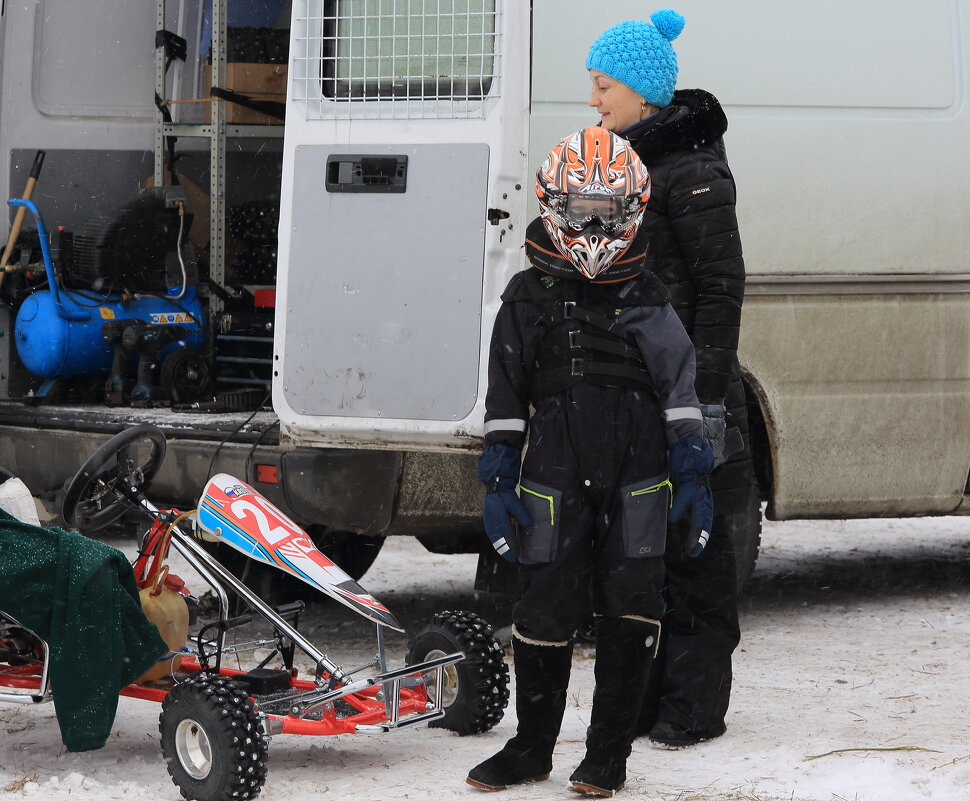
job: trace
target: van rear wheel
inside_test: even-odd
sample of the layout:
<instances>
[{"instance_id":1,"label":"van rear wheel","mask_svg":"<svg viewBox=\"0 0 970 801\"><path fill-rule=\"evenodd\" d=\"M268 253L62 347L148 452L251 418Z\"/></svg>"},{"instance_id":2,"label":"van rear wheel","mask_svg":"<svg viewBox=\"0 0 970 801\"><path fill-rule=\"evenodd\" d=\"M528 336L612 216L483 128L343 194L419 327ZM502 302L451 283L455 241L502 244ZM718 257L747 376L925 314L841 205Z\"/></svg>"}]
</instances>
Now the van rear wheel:
<instances>
[{"instance_id":1,"label":"van rear wheel","mask_svg":"<svg viewBox=\"0 0 970 801\"><path fill-rule=\"evenodd\" d=\"M360 534L348 531L329 530L321 526L307 526L307 531L317 548L356 581L362 578L375 561L385 541L384 537Z\"/></svg>"},{"instance_id":2,"label":"van rear wheel","mask_svg":"<svg viewBox=\"0 0 970 801\"><path fill-rule=\"evenodd\" d=\"M762 525L762 516L760 492L757 484L753 482L750 487L744 508L737 513L723 518L734 548L736 566L737 584L740 592L755 568L760 548Z\"/></svg>"}]
</instances>

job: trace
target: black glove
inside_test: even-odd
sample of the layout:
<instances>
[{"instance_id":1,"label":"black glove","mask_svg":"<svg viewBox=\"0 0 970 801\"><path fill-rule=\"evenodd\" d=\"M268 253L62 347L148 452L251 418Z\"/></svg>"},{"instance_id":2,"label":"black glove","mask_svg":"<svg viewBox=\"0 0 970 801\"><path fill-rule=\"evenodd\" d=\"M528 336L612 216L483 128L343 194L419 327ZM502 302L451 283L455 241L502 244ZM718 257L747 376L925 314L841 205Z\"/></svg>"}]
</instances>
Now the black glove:
<instances>
[{"instance_id":1,"label":"black glove","mask_svg":"<svg viewBox=\"0 0 970 801\"><path fill-rule=\"evenodd\" d=\"M727 427L727 414L724 404L700 404L703 421L703 436L712 450L714 457L713 470L725 462L735 453L744 449L744 443L740 431L735 425Z\"/></svg>"},{"instance_id":2,"label":"black glove","mask_svg":"<svg viewBox=\"0 0 970 801\"><path fill-rule=\"evenodd\" d=\"M670 522L680 521L689 512L691 521L686 550L689 557L696 558L703 551L709 537L713 521L713 498L708 479L714 463L714 457L710 447L702 437L689 436L681 439L671 447L668 459L670 478L674 493L668 516Z\"/></svg>"},{"instance_id":3,"label":"black glove","mask_svg":"<svg viewBox=\"0 0 970 801\"><path fill-rule=\"evenodd\" d=\"M726 460L725 452L726 410L724 404L701 404L700 408L703 419L703 437L711 449L714 459L712 470L717 467Z\"/></svg>"},{"instance_id":4,"label":"black glove","mask_svg":"<svg viewBox=\"0 0 970 801\"><path fill-rule=\"evenodd\" d=\"M477 475L486 487L486 494L483 504L483 520L486 533L497 553L509 562L517 561L512 545L512 530L509 514L523 526L532 527L533 521L516 492L519 476L520 452L508 445L500 443L486 447L477 462Z\"/></svg>"}]
</instances>

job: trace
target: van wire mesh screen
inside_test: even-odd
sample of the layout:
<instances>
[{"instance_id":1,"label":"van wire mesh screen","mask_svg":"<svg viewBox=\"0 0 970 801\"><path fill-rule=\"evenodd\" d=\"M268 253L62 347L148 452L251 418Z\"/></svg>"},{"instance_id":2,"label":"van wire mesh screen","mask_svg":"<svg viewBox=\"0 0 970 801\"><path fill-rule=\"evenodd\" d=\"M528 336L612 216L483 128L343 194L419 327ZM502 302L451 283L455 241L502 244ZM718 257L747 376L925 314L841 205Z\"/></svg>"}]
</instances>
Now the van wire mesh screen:
<instances>
[{"instance_id":1,"label":"van wire mesh screen","mask_svg":"<svg viewBox=\"0 0 970 801\"><path fill-rule=\"evenodd\" d=\"M499 32L500 0L301 0L301 12L294 20L293 97L304 105L307 119L442 118L484 117L485 99L497 97L500 59Z\"/></svg>"}]
</instances>

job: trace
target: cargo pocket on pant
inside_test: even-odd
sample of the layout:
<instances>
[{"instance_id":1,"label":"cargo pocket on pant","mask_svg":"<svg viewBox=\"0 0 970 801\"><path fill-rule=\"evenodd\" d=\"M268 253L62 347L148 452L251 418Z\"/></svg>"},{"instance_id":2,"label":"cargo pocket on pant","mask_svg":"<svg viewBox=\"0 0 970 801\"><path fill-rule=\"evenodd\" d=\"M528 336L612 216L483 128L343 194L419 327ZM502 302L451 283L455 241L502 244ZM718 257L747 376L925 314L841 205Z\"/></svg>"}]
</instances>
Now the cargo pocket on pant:
<instances>
[{"instance_id":1,"label":"cargo pocket on pant","mask_svg":"<svg viewBox=\"0 0 970 801\"><path fill-rule=\"evenodd\" d=\"M521 481L520 486L520 499L532 518L534 524L531 528L521 529L519 537L519 562L525 565L547 564L555 558L558 548L559 519L561 508L561 491L528 481Z\"/></svg>"},{"instance_id":2,"label":"cargo pocket on pant","mask_svg":"<svg viewBox=\"0 0 970 801\"><path fill-rule=\"evenodd\" d=\"M665 474L650 479L622 487L623 540L626 558L642 558L662 556L665 550L666 536L666 518L672 494L672 486Z\"/></svg>"}]
</instances>

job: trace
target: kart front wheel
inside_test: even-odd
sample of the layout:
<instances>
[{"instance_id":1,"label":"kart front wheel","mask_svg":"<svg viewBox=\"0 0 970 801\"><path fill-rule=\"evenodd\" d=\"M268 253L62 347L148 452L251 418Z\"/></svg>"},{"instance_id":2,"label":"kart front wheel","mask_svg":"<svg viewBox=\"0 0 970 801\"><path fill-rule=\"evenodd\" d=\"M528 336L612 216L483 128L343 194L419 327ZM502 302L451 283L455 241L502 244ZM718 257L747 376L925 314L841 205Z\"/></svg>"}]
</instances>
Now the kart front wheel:
<instances>
[{"instance_id":1,"label":"kart front wheel","mask_svg":"<svg viewBox=\"0 0 970 801\"><path fill-rule=\"evenodd\" d=\"M430 723L430 727L440 727L465 735L486 732L495 726L502 718L509 699L509 672L502 649L493 638L491 626L476 614L469 612L438 612L429 624L416 635L407 656L407 664L412 665L458 652L465 653L465 660L444 668L441 686L434 684L434 672L426 676L431 700L440 696L444 716Z\"/></svg>"},{"instance_id":2,"label":"kart front wheel","mask_svg":"<svg viewBox=\"0 0 970 801\"><path fill-rule=\"evenodd\" d=\"M194 675L168 692L162 704L159 727L163 754L173 781L185 798L200 801L245 801L258 795L266 779L268 747L253 703L236 683L222 676L199 673Z\"/></svg>"}]
</instances>

